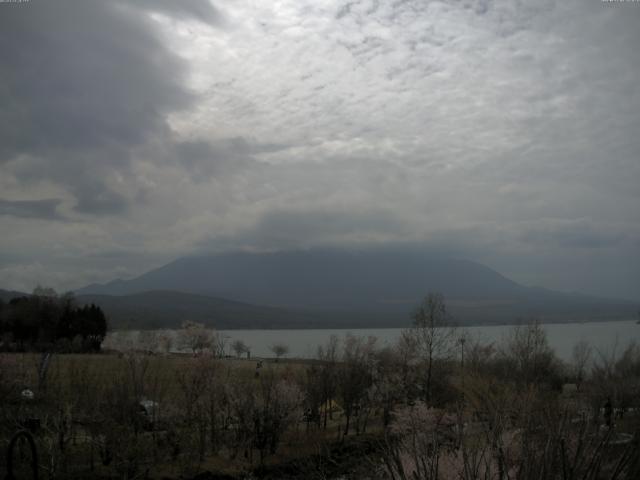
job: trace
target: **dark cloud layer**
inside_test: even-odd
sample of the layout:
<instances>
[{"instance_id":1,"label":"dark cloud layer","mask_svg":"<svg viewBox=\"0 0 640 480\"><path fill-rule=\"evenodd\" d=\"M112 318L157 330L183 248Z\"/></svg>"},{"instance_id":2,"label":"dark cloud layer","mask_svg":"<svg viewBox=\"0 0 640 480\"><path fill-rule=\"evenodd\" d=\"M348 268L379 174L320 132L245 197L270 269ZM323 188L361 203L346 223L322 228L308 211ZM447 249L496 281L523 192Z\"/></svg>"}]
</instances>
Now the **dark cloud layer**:
<instances>
[{"instance_id":1,"label":"dark cloud layer","mask_svg":"<svg viewBox=\"0 0 640 480\"><path fill-rule=\"evenodd\" d=\"M104 179L106 172L114 168L126 173L129 166L131 149L166 131L166 115L170 112L188 106L193 99L180 81L186 65L163 45L143 11L119 4L119 2L85 1L35 1L14 7L3 5L0 17L0 42L2 53L0 74L0 163L6 163L25 156L32 159L15 166L19 179L29 183L44 178L67 186L77 199L78 211L85 213L111 213L123 211L129 201ZM179 7L162 1L153 7L213 19L215 11L205 8L206 2L181 2ZM136 2L142 7L151 2Z\"/></svg>"}]
</instances>

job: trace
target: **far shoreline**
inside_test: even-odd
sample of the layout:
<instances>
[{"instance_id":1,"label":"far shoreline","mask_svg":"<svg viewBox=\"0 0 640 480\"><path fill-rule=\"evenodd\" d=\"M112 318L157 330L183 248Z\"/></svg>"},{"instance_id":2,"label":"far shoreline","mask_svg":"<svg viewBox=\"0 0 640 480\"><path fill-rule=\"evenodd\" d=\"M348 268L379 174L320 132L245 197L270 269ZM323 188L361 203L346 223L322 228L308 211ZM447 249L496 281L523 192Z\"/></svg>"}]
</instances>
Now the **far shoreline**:
<instances>
[{"instance_id":1,"label":"far shoreline","mask_svg":"<svg viewBox=\"0 0 640 480\"><path fill-rule=\"evenodd\" d=\"M205 322L202 322L205 326L222 332L227 331L289 331L293 330L308 331L339 330L349 331L352 330L387 330L408 329L412 327L411 323L404 325L395 326L381 325L375 325L365 326L361 325L345 326L334 326L320 327L314 326L306 327L302 326L280 327L269 327L267 326L251 328L218 328L213 325L209 325ZM640 325L640 322L634 318L608 319L595 319L558 321L538 320L534 318L527 318L520 322L481 322L469 324L461 324L452 322L451 326L458 328L489 327L510 326L524 325L533 321L543 325L561 325L580 324L632 322ZM173 327L148 327L114 328L108 333L134 331L155 331L180 330L180 326Z\"/></svg>"}]
</instances>

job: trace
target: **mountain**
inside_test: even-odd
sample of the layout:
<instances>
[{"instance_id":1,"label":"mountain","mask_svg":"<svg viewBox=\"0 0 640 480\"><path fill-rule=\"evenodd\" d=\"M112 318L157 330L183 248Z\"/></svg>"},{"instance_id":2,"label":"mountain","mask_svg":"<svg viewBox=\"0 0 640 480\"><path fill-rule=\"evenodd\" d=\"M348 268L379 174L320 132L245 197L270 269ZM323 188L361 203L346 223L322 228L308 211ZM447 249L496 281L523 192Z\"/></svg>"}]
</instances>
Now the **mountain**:
<instances>
[{"instance_id":1,"label":"mountain","mask_svg":"<svg viewBox=\"0 0 640 480\"><path fill-rule=\"evenodd\" d=\"M343 309L353 307L370 309L399 304L412 305L428 290L437 290L452 298L478 299L497 298L514 295L521 291L522 287L485 266L465 260L435 259L417 254L389 252L351 252L322 250L267 253L234 253L182 258L128 281L118 280L102 285L93 285L80 289L76 293L97 293L120 295L160 289L182 291L262 304L278 306Z\"/></svg>"},{"instance_id":2,"label":"mountain","mask_svg":"<svg viewBox=\"0 0 640 480\"><path fill-rule=\"evenodd\" d=\"M468 260L434 258L415 251L369 251L310 250L268 253L250 253L240 252L182 258L130 280L118 280L102 285L96 284L77 290L78 295L129 295L161 290L188 293L251 305L265 305L264 309L275 308L264 318L273 318L272 325L293 323L308 326L342 325L346 327L369 325L403 326L408 324L411 311L428 291L442 292L453 315L462 323L499 323L512 322L520 317L536 317L544 321L601 320L633 317L636 307L635 303L619 300L604 299L522 286L485 266Z\"/></svg>"},{"instance_id":3,"label":"mountain","mask_svg":"<svg viewBox=\"0 0 640 480\"><path fill-rule=\"evenodd\" d=\"M10 290L6 290L0 289L0 300L5 301L3 302L7 303L13 298L21 297L23 296L27 296L28 294L22 292Z\"/></svg>"},{"instance_id":4,"label":"mountain","mask_svg":"<svg viewBox=\"0 0 640 480\"><path fill-rule=\"evenodd\" d=\"M303 312L293 312L282 309L260 306L200 295L173 291L148 291L129 295L118 296L91 294L77 296L77 302L81 304L97 304L106 312L112 328L176 328L185 320L195 321L219 329L283 328L304 328L308 326L319 325L321 322L311 314Z\"/></svg>"},{"instance_id":5,"label":"mountain","mask_svg":"<svg viewBox=\"0 0 640 480\"><path fill-rule=\"evenodd\" d=\"M339 328L344 326L343 321L348 321L348 326L361 326L376 325L376 320L368 318L328 316L315 312L287 310L250 304L194 294L172 291L147 291L128 295L117 296L96 294L76 295L76 301L79 305L92 304L99 305L107 315L110 327L114 329L160 328L178 328L184 320L194 321L220 329L316 328L329 327ZM7 303L13 298L31 295L27 293L0 289L0 299Z\"/></svg>"}]
</instances>

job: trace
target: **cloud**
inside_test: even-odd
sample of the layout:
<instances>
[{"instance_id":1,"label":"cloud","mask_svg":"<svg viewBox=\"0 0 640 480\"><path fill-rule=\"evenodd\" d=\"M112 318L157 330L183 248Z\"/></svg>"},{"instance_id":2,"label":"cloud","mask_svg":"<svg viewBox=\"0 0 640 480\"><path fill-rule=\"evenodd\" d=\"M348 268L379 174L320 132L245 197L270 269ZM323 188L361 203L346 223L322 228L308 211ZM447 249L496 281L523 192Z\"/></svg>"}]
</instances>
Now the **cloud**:
<instances>
[{"instance_id":1,"label":"cloud","mask_svg":"<svg viewBox=\"0 0 640 480\"><path fill-rule=\"evenodd\" d=\"M569 248L590 249L615 248L621 245L627 238L631 232L625 231L610 225L595 225L591 222L581 219L568 221L546 221L532 228L527 228L521 233L521 238L524 242L531 243L546 248Z\"/></svg>"},{"instance_id":2,"label":"cloud","mask_svg":"<svg viewBox=\"0 0 640 480\"><path fill-rule=\"evenodd\" d=\"M11 159L12 154L29 152L35 154L70 148L107 148L111 145L128 146L140 143L150 132L164 127L164 116L167 111L188 105L189 96L180 83L180 72L185 68L181 61L165 49L142 14L128 15L111 2L36 2L24 8L3 8L2 23L2 41L16 46L6 50L2 63L3 103L2 124L11 128L2 130L3 160Z\"/></svg>"},{"instance_id":3,"label":"cloud","mask_svg":"<svg viewBox=\"0 0 640 480\"><path fill-rule=\"evenodd\" d=\"M306 207L297 210L293 208L278 210L271 210L261 216L258 222L245 229L240 229L231 235L214 236L199 243L202 250L236 249L263 250L272 250L310 248L320 246L346 246L378 244L391 240L395 241L404 234L408 234L408 227L401 218L388 211L367 209L361 211L314 208Z\"/></svg>"},{"instance_id":4,"label":"cloud","mask_svg":"<svg viewBox=\"0 0 640 480\"><path fill-rule=\"evenodd\" d=\"M3 108L0 112L0 164L12 163L9 168L23 181L32 182L45 178L66 186L78 198L78 212L99 214L123 211L134 198L126 198L106 178L115 171L127 176L131 161L132 149L167 131L166 118L169 112L187 107L194 99L181 80L186 64L167 49L144 10L124 8L117 2L79 1L45 2L34 1L17 7L3 5L0 20L0 43L12 46L4 50L0 73L0 98ZM201 16L207 14L202 2L184 2L180 8L162 2L155 7ZM149 2L137 2L141 7Z\"/></svg>"},{"instance_id":5,"label":"cloud","mask_svg":"<svg viewBox=\"0 0 640 480\"><path fill-rule=\"evenodd\" d=\"M60 204L30 208L54 211L72 222L26 222L12 214L2 216L2 249L9 260L27 266L31 257L72 279L108 280L114 269L129 277L197 249L344 247L367 244L418 245L436 253L480 260L523 282L571 290L576 285L586 292L640 297L638 257L640 121L638 30L640 11L634 4L546 0L528 4L503 0L461 2L304 0L278 2L138 1L32 2L0 6L0 41L7 47L0 69L0 188L5 199L61 199ZM110 251L108 263L99 255Z\"/></svg>"},{"instance_id":6,"label":"cloud","mask_svg":"<svg viewBox=\"0 0 640 480\"><path fill-rule=\"evenodd\" d=\"M58 205L62 202L58 199L26 200L13 200L0 199L0 215L8 215L20 218L33 219L59 220L63 218L57 210Z\"/></svg>"},{"instance_id":7,"label":"cloud","mask_svg":"<svg viewBox=\"0 0 640 480\"><path fill-rule=\"evenodd\" d=\"M166 158L167 163L184 167L186 171L190 173L193 181L198 183L216 176L223 177L239 170L246 170L256 166L256 156L282 151L287 146L272 144L264 144L242 137L216 139L214 142L201 139L193 140L177 141L170 144L168 149L170 153Z\"/></svg>"},{"instance_id":8,"label":"cloud","mask_svg":"<svg viewBox=\"0 0 640 480\"><path fill-rule=\"evenodd\" d=\"M129 0L120 2L124 5L136 7L144 10L151 11L161 12L175 18L195 18L205 22L213 24L222 21L221 16L219 11L207 0L184 0L177 2L170 0Z\"/></svg>"}]
</instances>

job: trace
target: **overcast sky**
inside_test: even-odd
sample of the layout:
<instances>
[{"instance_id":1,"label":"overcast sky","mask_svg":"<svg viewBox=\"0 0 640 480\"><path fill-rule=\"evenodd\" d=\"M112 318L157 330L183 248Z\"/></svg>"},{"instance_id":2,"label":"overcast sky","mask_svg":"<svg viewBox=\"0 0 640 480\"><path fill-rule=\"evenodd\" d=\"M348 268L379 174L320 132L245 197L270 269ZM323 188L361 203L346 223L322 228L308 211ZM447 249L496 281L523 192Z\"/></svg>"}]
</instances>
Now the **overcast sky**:
<instances>
[{"instance_id":1,"label":"overcast sky","mask_svg":"<svg viewBox=\"0 0 640 480\"><path fill-rule=\"evenodd\" d=\"M57 1L32 0L26 3L0 3L0 287L30 290L39 283L63 290L98 281L132 277L188 253L242 249L269 250L331 246L352 248L410 244L441 255L477 260L524 284L640 300L640 3L609 3L598 0L529 1L321 0L245 1L169 0Z\"/></svg>"}]
</instances>

